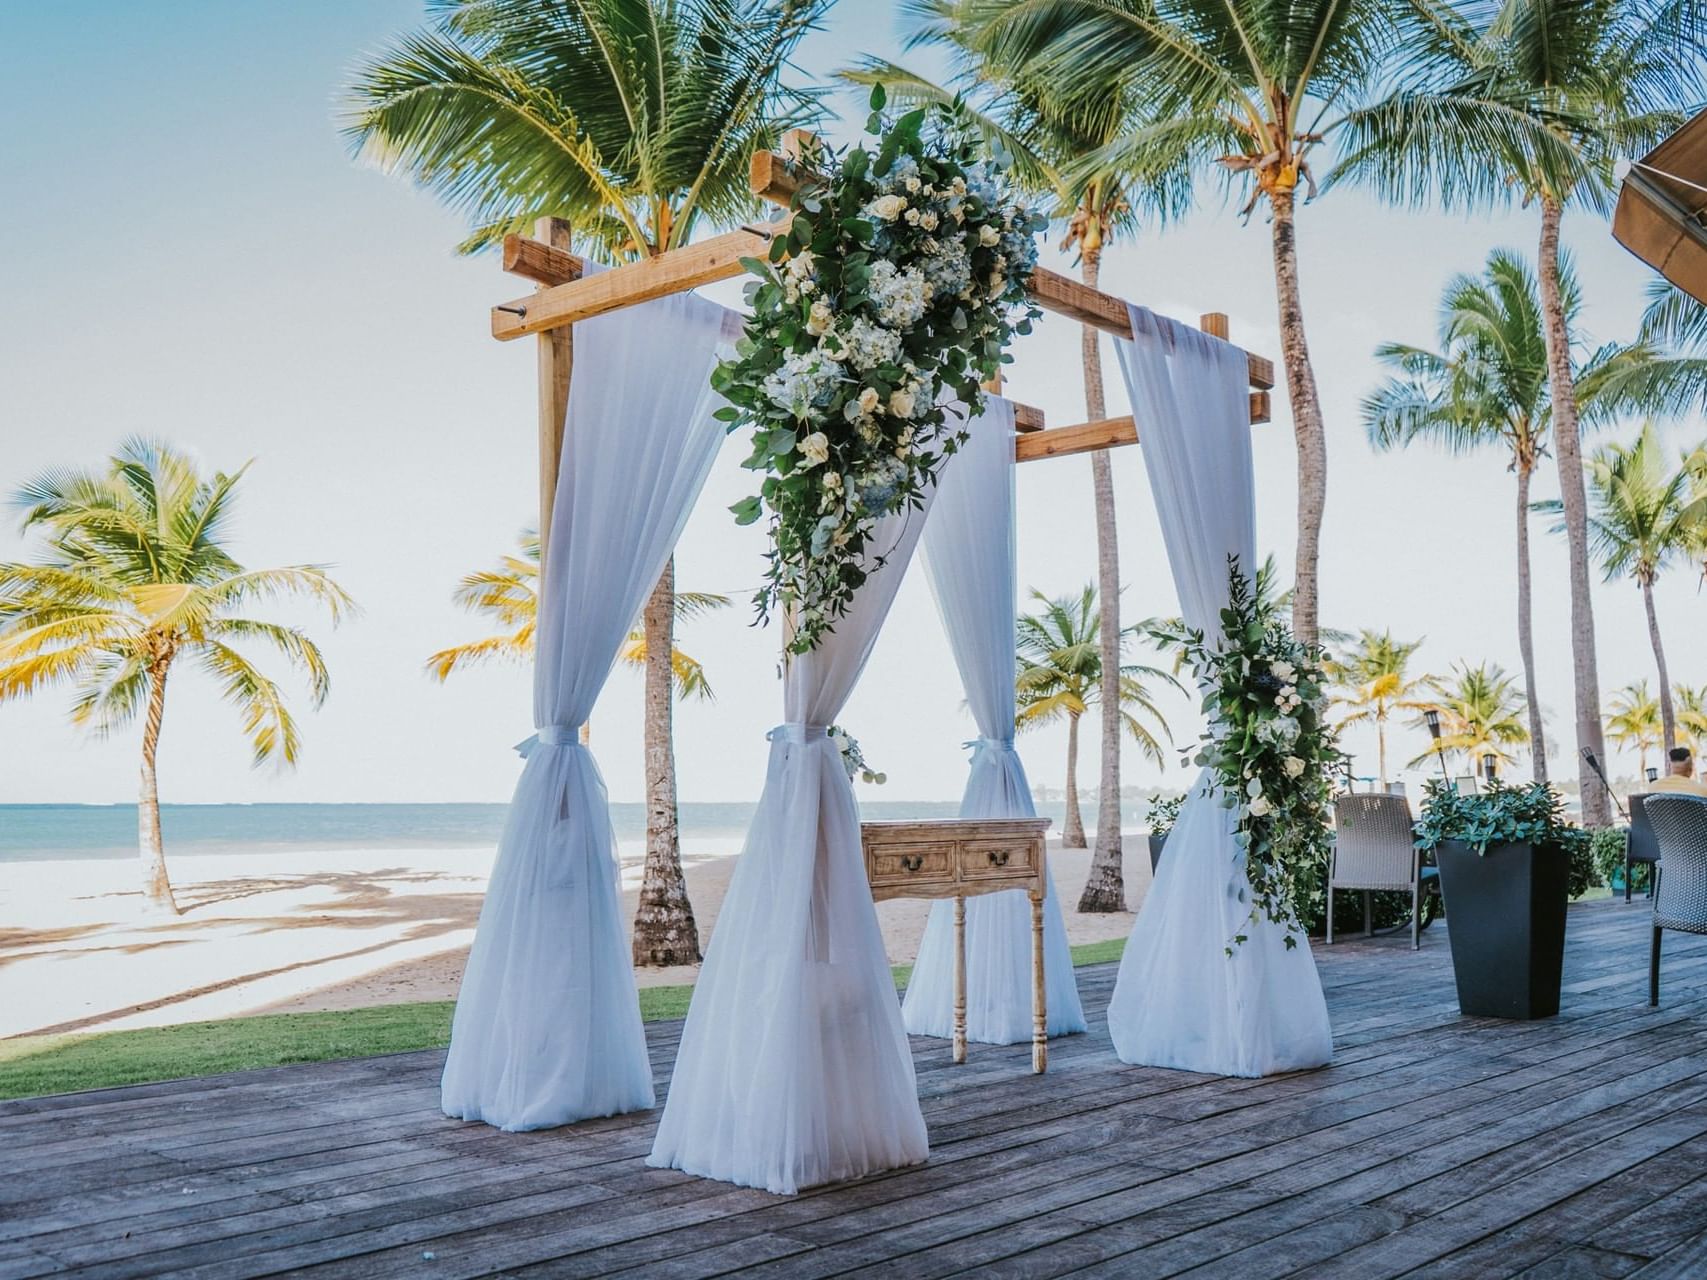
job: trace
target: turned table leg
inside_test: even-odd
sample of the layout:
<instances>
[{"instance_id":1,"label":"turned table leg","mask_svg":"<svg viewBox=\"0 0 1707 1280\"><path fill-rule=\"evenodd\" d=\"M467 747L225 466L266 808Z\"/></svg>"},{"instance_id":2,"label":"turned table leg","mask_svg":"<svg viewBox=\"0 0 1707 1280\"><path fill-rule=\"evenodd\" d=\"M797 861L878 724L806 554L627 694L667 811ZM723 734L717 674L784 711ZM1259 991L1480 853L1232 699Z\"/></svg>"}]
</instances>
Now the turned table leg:
<instances>
[{"instance_id":1,"label":"turned table leg","mask_svg":"<svg viewBox=\"0 0 1707 1280\"><path fill-rule=\"evenodd\" d=\"M1047 1010L1044 963L1044 898L1041 892L1031 892L1032 921L1033 1035L1033 1073L1044 1073L1047 1067Z\"/></svg>"},{"instance_id":2,"label":"turned table leg","mask_svg":"<svg viewBox=\"0 0 1707 1280\"><path fill-rule=\"evenodd\" d=\"M967 985L965 931L966 904L964 896L955 896L954 916L955 949L954 986L953 1063L964 1064L967 1054Z\"/></svg>"}]
</instances>

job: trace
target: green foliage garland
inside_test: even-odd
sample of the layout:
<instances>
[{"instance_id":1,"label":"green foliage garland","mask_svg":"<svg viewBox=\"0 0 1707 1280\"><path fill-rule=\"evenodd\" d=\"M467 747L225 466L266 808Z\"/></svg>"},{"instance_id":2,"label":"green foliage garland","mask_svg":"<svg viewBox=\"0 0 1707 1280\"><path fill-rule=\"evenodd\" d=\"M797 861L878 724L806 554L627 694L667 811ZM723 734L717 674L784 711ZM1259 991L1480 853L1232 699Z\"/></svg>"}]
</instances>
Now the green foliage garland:
<instances>
[{"instance_id":1,"label":"green foliage garland","mask_svg":"<svg viewBox=\"0 0 1707 1280\"><path fill-rule=\"evenodd\" d=\"M771 542L764 584L754 599L761 619L780 609L791 618L790 652L807 652L827 634L889 550L872 537L884 516L920 506L943 461L965 440L965 422L984 408L982 384L998 375L1011 336L1028 332L1037 312L1024 295L1044 220L1017 200L997 163L981 158L978 140L955 127L950 112L919 109L888 123L881 86L873 90L868 132L878 140L838 153L819 146L804 156L803 178L786 231L773 238L768 261L743 260L756 279L746 290L752 313L733 357L716 368L712 385L730 401L718 414L730 428L751 427L753 449L744 466L765 474L759 492L731 508L742 525L769 515Z\"/></svg>"},{"instance_id":2,"label":"green foliage garland","mask_svg":"<svg viewBox=\"0 0 1707 1280\"><path fill-rule=\"evenodd\" d=\"M1237 811L1236 841L1253 903L1247 922L1263 916L1286 927L1285 947L1295 948L1302 929L1299 918L1300 897L1318 882L1329 853L1329 822L1335 776L1342 759L1336 733L1323 717L1329 698L1321 648L1301 642L1257 594L1234 556L1229 558L1229 603L1221 612L1222 640L1212 644L1202 631L1178 626L1160 633L1158 638L1179 648L1204 692L1203 708L1210 726L1194 762L1211 770L1222 804ZM1241 945L1248 937L1240 931L1229 942Z\"/></svg>"}]
</instances>

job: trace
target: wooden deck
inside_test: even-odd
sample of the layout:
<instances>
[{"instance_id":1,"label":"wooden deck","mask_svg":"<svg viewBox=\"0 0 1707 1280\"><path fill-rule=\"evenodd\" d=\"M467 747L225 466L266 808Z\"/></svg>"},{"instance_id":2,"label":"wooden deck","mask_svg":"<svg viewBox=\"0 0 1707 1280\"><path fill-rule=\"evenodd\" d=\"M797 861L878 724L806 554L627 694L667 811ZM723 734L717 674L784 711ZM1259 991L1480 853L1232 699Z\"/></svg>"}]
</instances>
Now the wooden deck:
<instances>
[{"instance_id":1,"label":"wooden deck","mask_svg":"<svg viewBox=\"0 0 1707 1280\"><path fill-rule=\"evenodd\" d=\"M442 1054L434 1051L0 1104L0 1277L53 1275L245 1277L302 1272L343 1276L604 1275L691 1277L948 1276L1307 1277L1707 1277L1707 939L1668 935L1662 1007L1645 1006L1646 906L1618 901L1572 909L1563 1016L1526 1025L1459 1018L1442 926L1429 930L1419 955L1398 937L1316 950L1336 1028L1336 1061L1322 1071L1252 1082L1122 1066L1101 1024L1113 967L1079 970L1094 1033L1053 1042L1049 1075L1031 1076L1028 1047L973 1046L967 1066L952 1067L946 1042L913 1042L933 1156L919 1168L786 1198L645 1168L656 1112L520 1136L444 1119L435 1106ZM649 1027L655 1070L667 1081L680 1024Z\"/></svg>"}]
</instances>

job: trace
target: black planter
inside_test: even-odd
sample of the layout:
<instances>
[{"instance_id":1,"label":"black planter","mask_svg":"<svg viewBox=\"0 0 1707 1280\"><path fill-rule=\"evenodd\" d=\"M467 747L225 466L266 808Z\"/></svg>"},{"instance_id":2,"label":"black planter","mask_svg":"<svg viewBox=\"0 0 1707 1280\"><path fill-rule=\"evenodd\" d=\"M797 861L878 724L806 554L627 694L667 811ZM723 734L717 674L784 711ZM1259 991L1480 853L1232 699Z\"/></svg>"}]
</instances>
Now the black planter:
<instances>
[{"instance_id":1,"label":"black planter","mask_svg":"<svg viewBox=\"0 0 1707 1280\"><path fill-rule=\"evenodd\" d=\"M1489 845L1484 855L1463 841L1443 841L1436 849L1461 1012L1468 1016L1532 1019L1554 1016L1559 1012L1570 860L1564 849L1520 843Z\"/></svg>"},{"instance_id":2,"label":"black planter","mask_svg":"<svg viewBox=\"0 0 1707 1280\"><path fill-rule=\"evenodd\" d=\"M1158 865L1167 837L1166 833L1160 834L1150 833L1148 837L1148 844L1152 873L1154 874Z\"/></svg>"}]
</instances>

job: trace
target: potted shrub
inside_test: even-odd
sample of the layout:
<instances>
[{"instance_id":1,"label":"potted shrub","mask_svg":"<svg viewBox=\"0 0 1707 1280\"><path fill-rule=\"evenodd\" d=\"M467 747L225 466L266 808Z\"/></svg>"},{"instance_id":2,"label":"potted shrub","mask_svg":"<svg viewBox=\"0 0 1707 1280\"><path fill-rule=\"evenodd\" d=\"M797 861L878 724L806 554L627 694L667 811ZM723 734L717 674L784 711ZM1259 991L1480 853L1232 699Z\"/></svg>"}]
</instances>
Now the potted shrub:
<instances>
[{"instance_id":1,"label":"potted shrub","mask_svg":"<svg viewBox=\"0 0 1707 1280\"><path fill-rule=\"evenodd\" d=\"M1165 842L1177 818L1185 798L1182 794L1173 796L1156 795L1151 798L1147 812L1149 830L1148 843L1152 874L1156 871Z\"/></svg>"},{"instance_id":2,"label":"potted shrub","mask_svg":"<svg viewBox=\"0 0 1707 1280\"><path fill-rule=\"evenodd\" d=\"M1460 1007L1464 1015L1527 1019L1554 1016L1559 1010L1567 902L1571 891L1573 863L1586 864L1588 833L1564 821L1560 798L1545 782L1513 787L1495 780L1481 794L1463 794L1442 783L1430 783L1418 830L1418 846L1434 851L1439 868Z\"/></svg>"}]
</instances>

